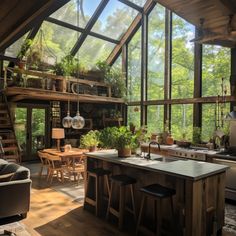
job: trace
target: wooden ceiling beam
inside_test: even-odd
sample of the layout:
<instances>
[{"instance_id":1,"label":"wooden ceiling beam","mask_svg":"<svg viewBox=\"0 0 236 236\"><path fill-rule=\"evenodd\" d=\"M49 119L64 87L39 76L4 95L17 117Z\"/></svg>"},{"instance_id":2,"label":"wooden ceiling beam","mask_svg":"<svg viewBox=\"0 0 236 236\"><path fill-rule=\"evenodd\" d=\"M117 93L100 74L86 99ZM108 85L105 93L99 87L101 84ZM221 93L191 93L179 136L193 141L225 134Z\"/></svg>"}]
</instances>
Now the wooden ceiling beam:
<instances>
[{"instance_id":1,"label":"wooden ceiling beam","mask_svg":"<svg viewBox=\"0 0 236 236\"><path fill-rule=\"evenodd\" d=\"M224 15L228 15L226 16L233 15L236 13L236 6L235 2L233 2L234 0L233 1L229 0L216 0L215 3L218 7L222 13Z\"/></svg>"},{"instance_id":2,"label":"wooden ceiling beam","mask_svg":"<svg viewBox=\"0 0 236 236\"><path fill-rule=\"evenodd\" d=\"M4 36L2 35L1 34L2 38L0 41L0 51L3 51L18 39L26 33L45 18L47 17L59 8L68 2L70 1L68 0L51 0L47 1L42 5L37 8L39 9L35 9L34 13L30 12L25 12L29 15L26 17L25 15L24 20L16 22L14 29L10 31L6 31ZM22 2L21 8L25 7L24 6L24 3ZM18 13L12 10L11 14ZM19 15L18 18L19 18L23 17L23 16ZM8 23L4 21L5 25L6 24ZM5 16L8 17L10 16Z\"/></svg>"},{"instance_id":3,"label":"wooden ceiling beam","mask_svg":"<svg viewBox=\"0 0 236 236\"><path fill-rule=\"evenodd\" d=\"M148 0L145 4L143 9L143 13L139 13L135 18L131 24L126 32L121 39L119 44L115 47L106 60L107 64L112 65L119 55L122 50L123 45L129 41L141 25L142 15L145 14L149 13L152 10L156 3L154 0Z\"/></svg>"}]
</instances>

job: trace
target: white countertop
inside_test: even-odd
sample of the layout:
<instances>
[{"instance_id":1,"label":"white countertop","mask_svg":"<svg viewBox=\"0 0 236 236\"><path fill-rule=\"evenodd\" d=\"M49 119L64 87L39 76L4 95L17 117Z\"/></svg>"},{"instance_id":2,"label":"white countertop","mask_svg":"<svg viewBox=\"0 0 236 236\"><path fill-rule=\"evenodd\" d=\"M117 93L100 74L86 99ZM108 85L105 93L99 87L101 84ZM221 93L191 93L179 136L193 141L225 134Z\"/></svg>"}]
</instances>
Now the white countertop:
<instances>
[{"instance_id":1,"label":"white countertop","mask_svg":"<svg viewBox=\"0 0 236 236\"><path fill-rule=\"evenodd\" d=\"M190 179L194 181L216 174L224 172L229 166L203 162L196 161L185 159L187 160L180 160L177 158L169 157L165 157L156 154L152 154L152 160L149 160L139 157L133 156L126 158L122 158L118 157L116 150L101 150L101 151L86 153L87 156L92 158L99 159L105 161L123 165L137 168L151 171L156 172L160 172L164 174L175 176L186 179ZM153 160L156 158L164 158L163 161Z\"/></svg>"}]
</instances>

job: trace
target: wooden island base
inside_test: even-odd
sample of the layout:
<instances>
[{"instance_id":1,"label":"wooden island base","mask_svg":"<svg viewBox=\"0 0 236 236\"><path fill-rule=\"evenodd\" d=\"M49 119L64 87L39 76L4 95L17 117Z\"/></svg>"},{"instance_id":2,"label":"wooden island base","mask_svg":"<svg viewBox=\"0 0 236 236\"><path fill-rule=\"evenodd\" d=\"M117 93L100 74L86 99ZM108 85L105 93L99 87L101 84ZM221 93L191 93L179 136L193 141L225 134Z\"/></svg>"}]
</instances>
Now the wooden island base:
<instances>
[{"instance_id":1,"label":"wooden island base","mask_svg":"<svg viewBox=\"0 0 236 236\"><path fill-rule=\"evenodd\" d=\"M141 197L140 188L149 184L158 183L162 185L176 190L176 194L174 197L174 219L170 219L171 215L171 211L169 202L164 200L158 214L162 219L162 228L171 230L170 235L183 235L194 236L213 235L220 234L224 223L224 205L225 171L227 167L220 165L216 165L209 163L200 163L193 161L180 161L161 163L154 162L153 160L147 161L136 157L130 158L118 158L114 152L108 155L105 152L87 153L86 170L99 167L110 170L114 174L126 174L136 179L135 190L135 197L136 211L139 213ZM145 222L148 222L148 225L157 225L154 221L154 202L148 199L145 209ZM201 165L214 165L207 175L201 169ZM176 173L163 171L164 165L169 165L170 170L176 168ZM188 176L185 172L187 168L189 173L189 168L193 168L192 172L194 177ZM178 168L183 164L183 174L179 175ZM99 194L101 197L104 188L100 184ZM196 171L199 172L199 176L196 175ZM105 215L105 212L101 212L101 215ZM213 171L216 166L218 169ZM129 195L125 197L130 199ZM119 196L117 191L116 197Z\"/></svg>"}]
</instances>

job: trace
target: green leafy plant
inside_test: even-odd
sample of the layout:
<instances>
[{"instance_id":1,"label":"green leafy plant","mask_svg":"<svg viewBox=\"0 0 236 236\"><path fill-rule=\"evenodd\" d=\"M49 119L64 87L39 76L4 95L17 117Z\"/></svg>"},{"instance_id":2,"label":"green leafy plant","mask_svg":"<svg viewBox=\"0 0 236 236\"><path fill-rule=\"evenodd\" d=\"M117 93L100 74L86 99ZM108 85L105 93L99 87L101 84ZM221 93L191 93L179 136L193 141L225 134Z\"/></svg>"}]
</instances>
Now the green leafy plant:
<instances>
[{"instance_id":1,"label":"green leafy plant","mask_svg":"<svg viewBox=\"0 0 236 236\"><path fill-rule=\"evenodd\" d=\"M23 43L19 52L17 56L17 58L21 60L25 57L28 50L31 46L33 42L31 39L26 39L24 43Z\"/></svg>"},{"instance_id":2,"label":"green leafy plant","mask_svg":"<svg viewBox=\"0 0 236 236\"><path fill-rule=\"evenodd\" d=\"M90 131L86 134L81 136L80 141L80 146L83 148L89 148L98 146L99 142L100 142L99 139L100 134L98 130L92 130Z\"/></svg>"},{"instance_id":3,"label":"green leafy plant","mask_svg":"<svg viewBox=\"0 0 236 236\"><path fill-rule=\"evenodd\" d=\"M73 56L69 54L70 55L67 55L61 59L61 62L55 64L54 67L54 73L58 75L69 76L77 76L77 78L79 74L79 70L81 66L79 64L78 59Z\"/></svg>"},{"instance_id":4,"label":"green leafy plant","mask_svg":"<svg viewBox=\"0 0 236 236\"><path fill-rule=\"evenodd\" d=\"M112 96L119 98L124 98L126 95L126 91L127 91L124 77L123 76L122 72L120 69L112 67L109 65L104 61L99 61L96 63L96 67L101 71L104 73L104 82L111 86Z\"/></svg>"},{"instance_id":5,"label":"green leafy plant","mask_svg":"<svg viewBox=\"0 0 236 236\"><path fill-rule=\"evenodd\" d=\"M107 127L100 131L100 133L99 138L101 147L106 148L114 148L114 135L117 130L117 127Z\"/></svg>"},{"instance_id":6,"label":"green leafy plant","mask_svg":"<svg viewBox=\"0 0 236 236\"><path fill-rule=\"evenodd\" d=\"M121 127L108 127L104 129L100 132L100 142L102 147L109 148L114 148L118 150L120 149L127 148L131 148L134 144L135 140L136 141L134 136L130 130L127 127L123 126Z\"/></svg>"}]
</instances>

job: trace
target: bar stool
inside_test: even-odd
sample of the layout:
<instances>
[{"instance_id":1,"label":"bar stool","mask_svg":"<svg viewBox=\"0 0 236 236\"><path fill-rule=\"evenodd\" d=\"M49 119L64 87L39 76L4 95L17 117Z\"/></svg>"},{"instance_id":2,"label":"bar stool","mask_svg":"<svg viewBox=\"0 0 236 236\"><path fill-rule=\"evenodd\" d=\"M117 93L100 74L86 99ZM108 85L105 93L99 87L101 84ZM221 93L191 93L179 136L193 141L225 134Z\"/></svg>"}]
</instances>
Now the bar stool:
<instances>
[{"instance_id":1,"label":"bar stool","mask_svg":"<svg viewBox=\"0 0 236 236\"><path fill-rule=\"evenodd\" d=\"M99 185L100 181L100 179L104 177L106 183L108 194L109 196L110 194L110 189L109 185L108 176L112 173L108 170L106 170L102 168L98 168L91 170L87 171L88 175L87 182L86 193L84 201L84 203L87 203L95 207L95 214L97 217L100 211L101 203L100 195L101 195L99 191L102 191L102 189ZM88 195L90 184L90 179L91 177L95 179L95 198L93 199L90 197ZM85 207L85 204L84 205Z\"/></svg>"},{"instance_id":2,"label":"bar stool","mask_svg":"<svg viewBox=\"0 0 236 236\"><path fill-rule=\"evenodd\" d=\"M166 198L170 199L172 219L174 218L173 198L173 197L176 193L177 192L173 189L168 188L158 184L153 184L141 188L140 190L142 193L142 197L140 211L139 213L137 226L136 231L136 235L138 235L139 230L143 230L147 231L146 227L144 227L141 223L143 210L145 202L147 198L148 197L153 199L155 204L154 212L155 216L155 219L157 223L156 228L156 235L161 235L161 221L162 221L161 217L157 217L157 214L158 210L161 211L161 207L162 199ZM158 202L159 204L156 203ZM161 219L156 219L159 218Z\"/></svg>"},{"instance_id":3,"label":"bar stool","mask_svg":"<svg viewBox=\"0 0 236 236\"><path fill-rule=\"evenodd\" d=\"M109 198L107 212L106 217L107 221L109 217L109 213L110 213L117 217L119 224L118 222L119 229L123 229L124 216L125 210L129 211L134 217L135 222L136 220L136 215L134 197L134 184L136 183L136 179L133 178L126 175L115 175L110 177L111 183L110 195ZM112 201L114 185L117 184L119 188L119 206L118 210L112 207ZM125 193L126 188L124 187L130 187L132 209L127 206L126 205Z\"/></svg>"}]
</instances>

